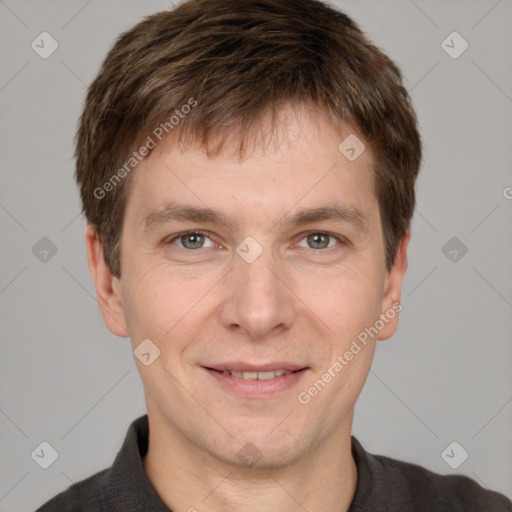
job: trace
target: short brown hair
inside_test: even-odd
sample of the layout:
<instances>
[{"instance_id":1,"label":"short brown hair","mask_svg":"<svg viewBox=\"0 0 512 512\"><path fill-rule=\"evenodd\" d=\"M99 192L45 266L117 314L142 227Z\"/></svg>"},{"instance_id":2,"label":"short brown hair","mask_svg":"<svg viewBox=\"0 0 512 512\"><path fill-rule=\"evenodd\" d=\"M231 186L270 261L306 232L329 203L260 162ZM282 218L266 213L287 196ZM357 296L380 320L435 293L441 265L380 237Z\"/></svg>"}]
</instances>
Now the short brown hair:
<instances>
[{"instance_id":1,"label":"short brown hair","mask_svg":"<svg viewBox=\"0 0 512 512\"><path fill-rule=\"evenodd\" d=\"M96 226L106 261L114 276L120 277L120 240L125 206L130 181L126 164L134 150L159 126L179 141L192 140L204 147L208 155L215 154L223 147L224 136L213 150L210 145L219 133L238 136L241 159L246 149L248 140L265 115L271 113L273 119L280 108L289 103L308 105L350 125L371 146L374 156L374 180L383 228L387 270L392 267L399 242L408 229L415 205L414 185L421 161L421 142L415 113L398 68L390 59L368 40L356 24L347 15L317 0L189 0L171 11L160 12L145 19L119 38L107 56L98 75L89 88L76 139L76 177L87 222ZM184 105L193 105L174 127L170 120L181 112Z\"/></svg>"}]
</instances>

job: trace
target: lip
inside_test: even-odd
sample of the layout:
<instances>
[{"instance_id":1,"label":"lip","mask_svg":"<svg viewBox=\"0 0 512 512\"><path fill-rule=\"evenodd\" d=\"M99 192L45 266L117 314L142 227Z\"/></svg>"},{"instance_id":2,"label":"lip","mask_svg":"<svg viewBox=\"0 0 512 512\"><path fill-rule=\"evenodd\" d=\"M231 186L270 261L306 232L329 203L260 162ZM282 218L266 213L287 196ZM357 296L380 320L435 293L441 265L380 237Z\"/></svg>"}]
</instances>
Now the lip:
<instances>
[{"instance_id":1,"label":"lip","mask_svg":"<svg viewBox=\"0 0 512 512\"><path fill-rule=\"evenodd\" d=\"M202 367L205 371L223 390L240 397L256 399L269 398L275 397L281 393L294 387L302 380L309 370L307 367L300 367L290 373L286 374L266 380L252 379L246 379L224 374L220 371L207 367ZM274 362L272 368L267 365L233 365L233 371L268 371L287 368L274 366ZM238 370L235 368L245 368L242 370Z\"/></svg>"},{"instance_id":2,"label":"lip","mask_svg":"<svg viewBox=\"0 0 512 512\"><path fill-rule=\"evenodd\" d=\"M235 361L217 364L206 366L203 368L216 370L221 372L225 370L229 371L262 372L276 370L284 370L293 372L307 368L307 366L283 361L272 362L263 364L251 364L241 361Z\"/></svg>"}]
</instances>

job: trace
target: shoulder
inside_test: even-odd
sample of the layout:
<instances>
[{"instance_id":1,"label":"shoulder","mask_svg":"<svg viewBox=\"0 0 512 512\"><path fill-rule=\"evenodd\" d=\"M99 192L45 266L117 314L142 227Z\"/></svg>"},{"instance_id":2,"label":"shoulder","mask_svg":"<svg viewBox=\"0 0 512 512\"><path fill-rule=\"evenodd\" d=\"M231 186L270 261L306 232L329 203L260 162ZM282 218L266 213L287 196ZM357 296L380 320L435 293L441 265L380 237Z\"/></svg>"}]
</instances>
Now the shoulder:
<instances>
[{"instance_id":1,"label":"shoulder","mask_svg":"<svg viewBox=\"0 0 512 512\"><path fill-rule=\"evenodd\" d=\"M355 496L350 511L359 512L369 510L380 512L392 510L396 512L458 512L512 512L512 502L502 494L484 488L471 478L459 474L449 475L438 474L419 465L380 455L371 454L364 449L356 438L352 435L352 452L358 468L358 482Z\"/></svg>"},{"instance_id":2,"label":"shoulder","mask_svg":"<svg viewBox=\"0 0 512 512\"><path fill-rule=\"evenodd\" d=\"M55 496L40 507L34 512L98 512L102 511L101 498L103 484L111 468L108 468L72 485L66 490Z\"/></svg>"},{"instance_id":3,"label":"shoulder","mask_svg":"<svg viewBox=\"0 0 512 512\"><path fill-rule=\"evenodd\" d=\"M401 490L413 507L413 510L421 511L434 510L438 512L479 512L483 511L504 512L512 512L512 502L502 494L484 488L474 480L461 474L447 475L438 474L418 465L382 456L371 455L375 462L381 466L383 475L388 475L389 481Z\"/></svg>"}]
</instances>

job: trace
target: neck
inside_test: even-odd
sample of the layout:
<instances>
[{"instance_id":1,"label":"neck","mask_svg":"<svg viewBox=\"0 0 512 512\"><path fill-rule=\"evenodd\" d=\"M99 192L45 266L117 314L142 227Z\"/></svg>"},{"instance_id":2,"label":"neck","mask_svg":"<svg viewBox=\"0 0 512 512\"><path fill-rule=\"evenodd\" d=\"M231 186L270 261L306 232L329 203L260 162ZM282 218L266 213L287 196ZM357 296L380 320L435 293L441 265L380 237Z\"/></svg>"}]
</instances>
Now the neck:
<instances>
[{"instance_id":1,"label":"neck","mask_svg":"<svg viewBox=\"0 0 512 512\"><path fill-rule=\"evenodd\" d=\"M321 445L317 446L295 463L284 467L260 468L243 467L227 464L199 447L172 426L150 419L150 436L147 456L143 460L145 473L161 500L172 510L207 512L252 512L256 510L263 512L281 510L288 512L310 510L328 510L343 512L348 510L354 496L358 480L357 467L351 453L351 421L347 428L335 432Z\"/></svg>"}]
</instances>

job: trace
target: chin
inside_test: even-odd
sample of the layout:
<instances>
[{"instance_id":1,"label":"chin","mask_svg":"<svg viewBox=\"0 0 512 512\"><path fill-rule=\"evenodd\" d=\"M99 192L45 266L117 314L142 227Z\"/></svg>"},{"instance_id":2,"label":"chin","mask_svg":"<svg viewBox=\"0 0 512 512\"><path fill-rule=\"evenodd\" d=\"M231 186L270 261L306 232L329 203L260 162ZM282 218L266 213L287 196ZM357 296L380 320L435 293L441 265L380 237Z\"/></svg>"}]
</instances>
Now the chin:
<instances>
[{"instance_id":1,"label":"chin","mask_svg":"<svg viewBox=\"0 0 512 512\"><path fill-rule=\"evenodd\" d=\"M260 435L255 434L251 435L246 429L243 436L240 436L235 440L228 439L224 450L220 450L218 445L210 447L210 453L216 458L227 464L235 466L238 468L268 470L273 470L283 468L294 464L302 459L307 447L303 445L303 437L297 436L292 438L289 434L285 434L269 439L268 433Z\"/></svg>"}]
</instances>

